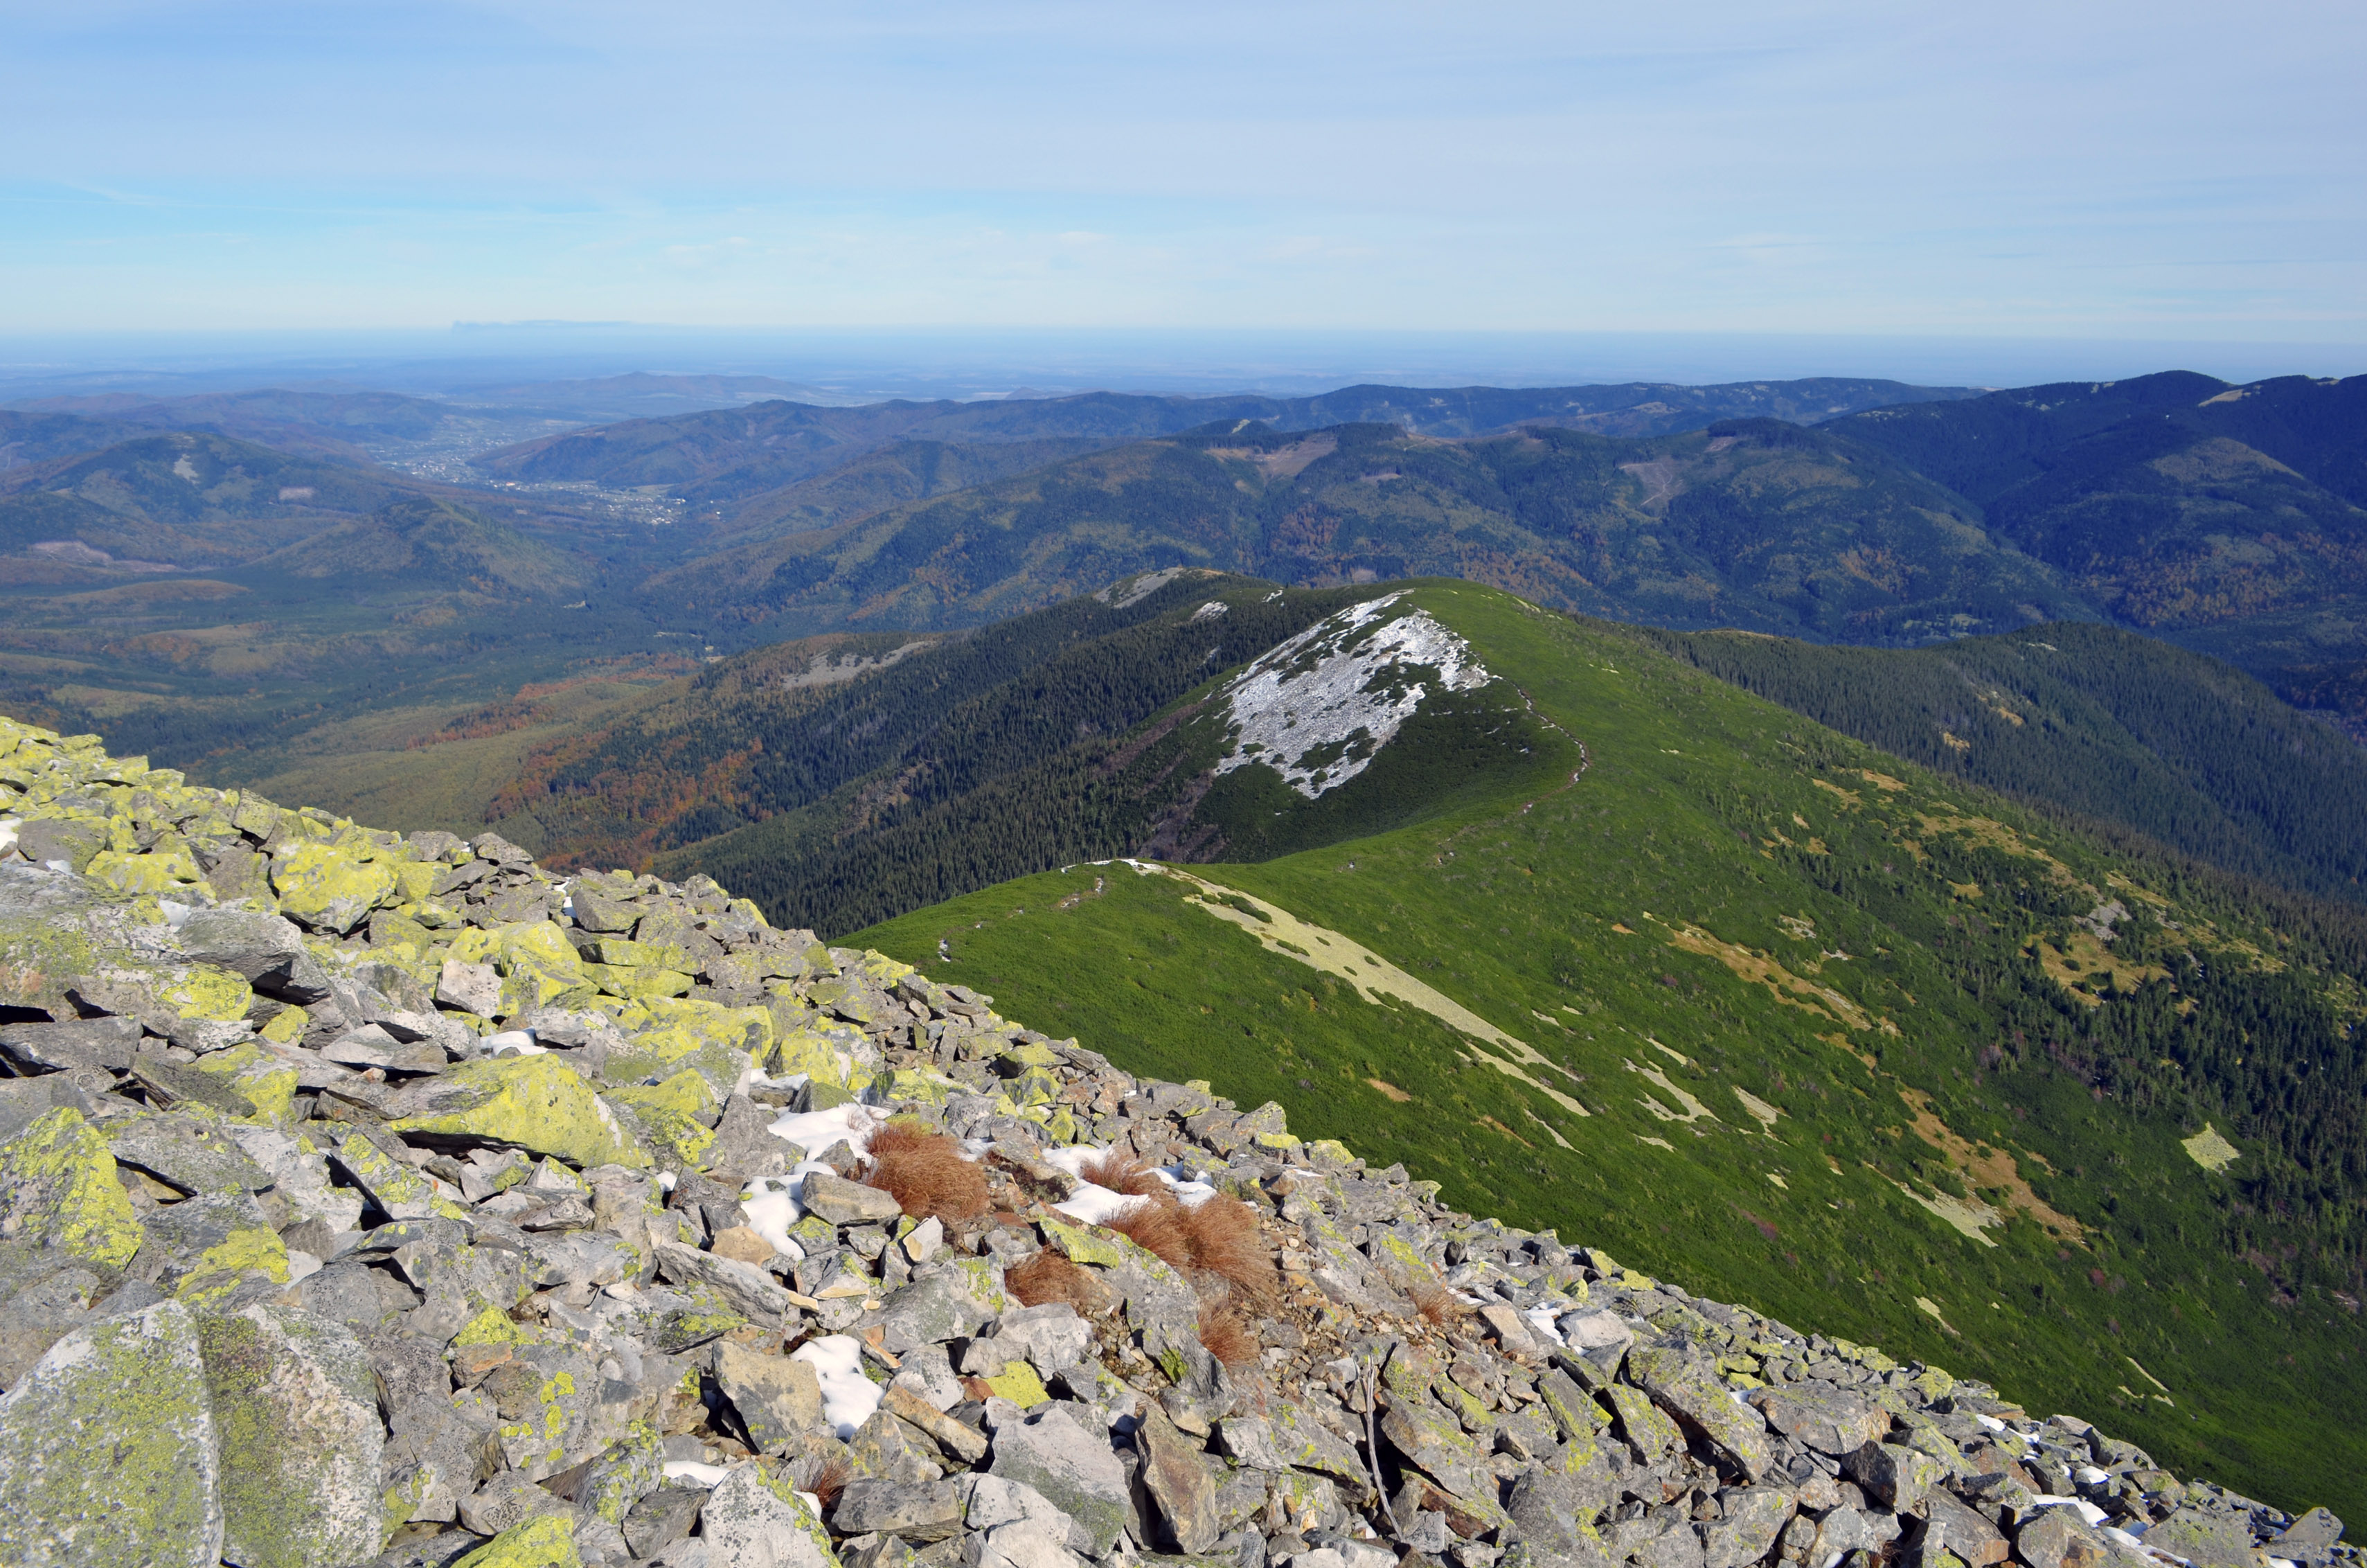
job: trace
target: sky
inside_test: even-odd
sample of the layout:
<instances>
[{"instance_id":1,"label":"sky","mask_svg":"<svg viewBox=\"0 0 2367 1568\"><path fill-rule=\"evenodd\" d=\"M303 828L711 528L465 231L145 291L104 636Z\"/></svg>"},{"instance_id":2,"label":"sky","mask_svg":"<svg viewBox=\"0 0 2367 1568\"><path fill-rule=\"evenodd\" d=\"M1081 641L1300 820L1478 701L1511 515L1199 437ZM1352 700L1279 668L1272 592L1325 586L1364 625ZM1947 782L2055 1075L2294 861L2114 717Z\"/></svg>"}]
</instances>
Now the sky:
<instances>
[{"instance_id":1,"label":"sky","mask_svg":"<svg viewBox=\"0 0 2367 1568\"><path fill-rule=\"evenodd\" d=\"M698 327L1835 335L2367 345L2367 6L2221 0L1606 4L1140 4L543 1L0 0L0 334L435 328L549 319Z\"/></svg>"}]
</instances>

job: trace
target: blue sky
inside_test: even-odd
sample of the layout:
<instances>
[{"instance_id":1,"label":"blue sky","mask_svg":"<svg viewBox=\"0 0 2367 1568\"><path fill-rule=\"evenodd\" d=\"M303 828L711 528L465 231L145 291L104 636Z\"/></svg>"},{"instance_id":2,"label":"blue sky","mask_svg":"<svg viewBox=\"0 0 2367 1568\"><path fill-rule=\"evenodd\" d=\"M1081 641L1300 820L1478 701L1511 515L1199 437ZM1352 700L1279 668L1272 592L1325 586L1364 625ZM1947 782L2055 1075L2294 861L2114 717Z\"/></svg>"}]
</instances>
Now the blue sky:
<instances>
[{"instance_id":1,"label":"blue sky","mask_svg":"<svg viewBox=\"0 0 2367 1568\"><path fill-rule=\"evenodd\" d=\"M430 326L537 318L727 324L1883 334L2367 343L2367 8L2354 5L2127 3L1549 5L816 5L723 0L469 4L0 0L0 332Z\"/></svg>"}]
</instances>

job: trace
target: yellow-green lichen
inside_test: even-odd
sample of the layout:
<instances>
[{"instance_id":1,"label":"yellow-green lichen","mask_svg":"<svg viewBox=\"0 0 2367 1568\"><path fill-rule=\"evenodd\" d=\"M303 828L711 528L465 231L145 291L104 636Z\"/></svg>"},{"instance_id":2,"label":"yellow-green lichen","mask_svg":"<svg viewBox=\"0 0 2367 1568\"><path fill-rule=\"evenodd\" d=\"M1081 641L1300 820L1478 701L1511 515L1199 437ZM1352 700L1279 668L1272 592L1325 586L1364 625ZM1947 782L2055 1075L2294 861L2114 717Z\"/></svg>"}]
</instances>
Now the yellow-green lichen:
<instances>
[{"instance_id":1,"label":"yellow-green lichen","mask_svg":"<svg viewBox=\"0 0 2367 1568\"><path fill-rule=\"evenodd\" d=\"M529 1337L526 1331L505 1312L489 1306L472 1318L455 1336L453 1342L457 1346L523 1343Z\"/></svg>"},{"instance_id":2,"label":"yellow-green lichen","mask_svg":"<svg viewBox=\"0 0 2367 1568\"><path fill-rule=\"evenodd\" d=\"M193 965L184 976L161 988L160 996L164 1006L181 1019L230 1021L243 1018L253 1005L254 995L245 980L235 972L210 965Z\"/></svg>"},{"instance_id":3,"label":"yellow-green lichen","mask_svg":"<svg viewBox=\"0 0 2367 1568\"><path fill-rule=\"evenodd\" d=\"M297 846L283 858L274 858L272 882L284 912L310 925L342 932L352 929L375 907L396 892L396 882L390 867L373 858L361 858L352 848L310 841Z\"/></svg>"},{"instance_id":4,"label":"yellow-green lichen","mask_svg":"<svg viewBox=\"0 0 2367 1568\"><path fill-rule=\"evenodd\" d=\"M255 1107L253 1120L285 1126L292 1121L294 1097L299 1085L299 1068L266 1052L262 1047L248 1042L203 1057L196 1064L199 1071L226 1078L233 1088Z\"/></svg>"},{"instance_id":5,"label":"yellow-green lichen","mask_svg":"<svg viewBox=\"0 0 2367 1568\"><path fill-rule=\"evenodd\" d=\"M607 1164L647 1168L651 1158L623 1129L614 1112L572 1069L553 1055L474 1061L455 1066L437 1082L436 1096L449 1109L399 1119L391 1125L396 1133L446 1136L514 1147L555 1157L581 1168Z\"/></svg>"},{"instance_id":6,"label":"yellow-green lichen","mask_svg":"<svg viewBox=\"0 0 2367 1568\"><path fill-rule=\"evenodd\" d=\"M144 1237L130 1199L118 1179L116 1163L105 1140L72 1108L58 1108L41 1115L0 1147L0 1218L19 1240L51 1244L87 1260L119 1268L130 1262Z\"/></svg>"},{"instance_id":7,"label":"yellow-green lichen","mask_svg":"<svg viewBox=\"0 0 2367 1568\"><path fill-rule=\"evenodd\" d=\"M175 1298L196 1309L227 1297L250 1272L284 1285L288 1282L289 1267L286 1245L277 1234L267 1229L253 1228L234 1231L221 1242L205 1251L175 1288Z\"/></svg>"},{"instance_id":8,"label":"yellow-green lichen","mask_svg":"<svg viewBox=\"0 0 2367 1568\"><path fill-rule=\"evenodd\" d=\"M514 1527L458 1561L452 1568L583 1568L575 1540L576 1518L572 1513L542 1515Z\"/></svg>"},{"instance_id":9,"label":"yellow-green lichen","mask_svg":"<svg viewBox=\"0 0 2367 1568\"><path fill-rule=\"evenodd\" d=\"M93 857L85 873L131 895L165 893L204 880L189 846L176 835L166 836L146 852L105 848Z\"/></svg>"},{"instance_id":10,"label":"yellow-green lichen","mask_svg":"<svg viewBox=\"0 0 2367 1568\"><path fill-rule=\"evenodd\" d=\"M605 1097L626 1109L648 1139L673 1151L681 1164L699 1165L716 1140L708 1123L719 1108L718 1096L699 1071L687 1067L655 1085L628 1085L608 1088Z\"/></svg>"}]
</instances>

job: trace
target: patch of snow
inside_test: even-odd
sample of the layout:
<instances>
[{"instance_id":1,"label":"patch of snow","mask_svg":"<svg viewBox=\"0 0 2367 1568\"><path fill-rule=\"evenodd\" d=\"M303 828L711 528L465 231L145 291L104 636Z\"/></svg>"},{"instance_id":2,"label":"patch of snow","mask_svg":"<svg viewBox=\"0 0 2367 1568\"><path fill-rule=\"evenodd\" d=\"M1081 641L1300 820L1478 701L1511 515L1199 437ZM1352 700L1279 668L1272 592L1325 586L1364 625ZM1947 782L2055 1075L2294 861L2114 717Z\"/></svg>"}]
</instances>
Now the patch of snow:
<instances>
[{"instance_id":1,"label":"patch of snow","mask_svg":"<svg viewBox=\"0 0 2367 1568\"><path fill-rule=\"evenodd\" d=\"M1557 1324L1557 1311L1554 1306L1531 1308L1523 1314L1532 1331L1541 1339L1556 1345L1565 1344Z\"/></svg>"},{"instance_id":2,"label":"patch of snow","mask_svg":"<svg viewBox=\"0 0 2367 1568\"><path fill-rule=\"evenodd\" d=\"M876 1110L855 1102L821 1111L802 1113L787 1112L776 1119L767 1129L775 1136L799 1146L810 1154L821 1153L843 1138L855 1153L865 1153L871 1133L884 1119Z\"/></svg>"},{"instance_id":3,"label":"patch of snow","mask_svg":"<svg viewBox=\"0 0 2367 1568\"><path fill-rule=\"evenodd\" d=\"M1141 1200L1091 1183L1082 1183L1073 1196L1060 1203L1052 1206L1056 1211L1084 1223L1104 1225L1112 1216L1130 1205Z\"/></svg>"},{"instance_id":4,"label":"patch of snow","mask_svg":"<svg viewBox=\"0 0 2367 1568\"><path fill-rule=\"evenodd\" d=\"M804 1216L800 1187L806 1173L831 1168L817 1162L802 1163L787 1176L754 1178L742 1192L739 1207L746 1224L768 1241L777 1254L798 1261L806 1256L800 1244L787 1235L787 1228Z\"/></svg>"},{"instance_id":5,"label":"patch of snow","mask_svg":"<svg viewBox=\"0 0 2367 1568\"><path fill-rule=\"evenodd\" d=\"M549 1051L538 1044L534 1032L529 1029L504 1030L483 1037L480 1046L487 1056L498 1056L508 1051L522 1055L546 1054Z\"/></svg>"},{"instance_id":6,"label":"patch of snow","mask_svg":"<svg viewBox=\"0 0 2367 1568\"><path fill-rule=\"evenodd\" d=\"M1091 1183L1082 1183L1084 1163L1108 1153L1107 1149L1081 1143L1046 1151L1043 1160L1082 1182L1078 1196L1054 1207L1089 1223L1105 1223L1103 1217L1072 1210L1066 1205L1081 1203L1087 1209L1107 1210L1115 1206L1103 1202L1105 1197L1120 1205L1132 1199ZM1173 1168L1152 1167L1150 1171L1165 1184L1169 1194L1185 1208L1195 1208L1217 1195L1215 1187L1205 1181L1177 1175Z\"/></svg>"},{"instance_id":7,"label":"patch of snow","mask_svg":"<svg viewBox=\"0 0 2367 1568\"><path fill-rule=\"evenodd\" d=\"M1216 765L1219 776L1255 763L1274 767L1294 790L1310 801L1356 777L1431 694L1476 688L1494 679L1462 638L1421 609L1382 621L1381 616L1405 596L1399 591L1344 609L1275 647L1229 683L1222 691L1234 732L1229 753Z\"/></svg>"},{"instance_id":8,"label":"patch of snow","mask_svg":"<svg viewBox=\"0 0 2367 1568\"><path fill-rule=\"evenodd\" d=\"M667 1481L683 1481L709 1491L725 1477L727 1471L725 1467L689 1461L666 1461L662 1468Z\"/></svg>"},{"instance_id":9,"label":"patch of snow","mask_svg":"<svg viewBox=\"0 0 2367 1568\"><path fill-rule=\"evenodd\" d=\"M841 1439L849 1438L877 1411L883 1391L862 1373L860 1342L848 1335L830 1335L810 1340L793 1352L791 1358L805 1361L815 1369L822 1397L824 1420Z\"/></svg>"}]
</instances>

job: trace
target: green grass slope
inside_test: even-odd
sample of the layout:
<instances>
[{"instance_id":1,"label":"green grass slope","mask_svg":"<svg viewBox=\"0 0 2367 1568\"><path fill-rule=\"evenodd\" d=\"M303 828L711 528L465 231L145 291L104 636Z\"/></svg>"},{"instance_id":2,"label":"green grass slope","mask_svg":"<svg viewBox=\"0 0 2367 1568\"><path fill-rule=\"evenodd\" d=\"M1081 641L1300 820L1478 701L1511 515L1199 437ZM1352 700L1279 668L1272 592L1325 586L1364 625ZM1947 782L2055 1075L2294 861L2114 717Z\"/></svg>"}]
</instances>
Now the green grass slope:
<instances>
[{"instance_id":1,"label":"green grass slope","mask_svg":"<svg viewBox=\"0 0 2367 1568\"><path fill-rule=\"evenodd\" d=\"M1894 758L1713 678L1621 628L1569 620L1474 585L1418 585L1409 600L1454 630L1585 762L1573 783L1552 755L1518 756L1402 802L1399 824L1263 862L1186 867L1196 881L1120 861L1047 871L904 915L854 937L977 988L1137 1070L1212 1081L1240 1101L1281 1100L1297 1129L1443 1181L1451 1200L1530 1226L1556 1225L1704 1291L1951 1367L2110 1421L2184 1474L2205 1470L2264 1498L2362 1506L2361 1169L2361 924L2332 905L2281 903L2044 822L1994 795Z\"/></svg>"},{"instance_id":2,"label":"green grass slope","mask_svg":"<svg viewBox=\"0 0 2367 1568\"><path fill-rule=\"evenodd\" d=\"M2340 732L2292 710L2267 687L2230 665L2133 632L2090 624L2056 623L2005 636L1967 639L1923 650L1863 650L1721 632L1652 633L1652 641L1722 678L1925 767L2100 823L2112 823L2231 871L2355 903L2367 897L2367 753Z\"/></svg>"}]
</instances>

